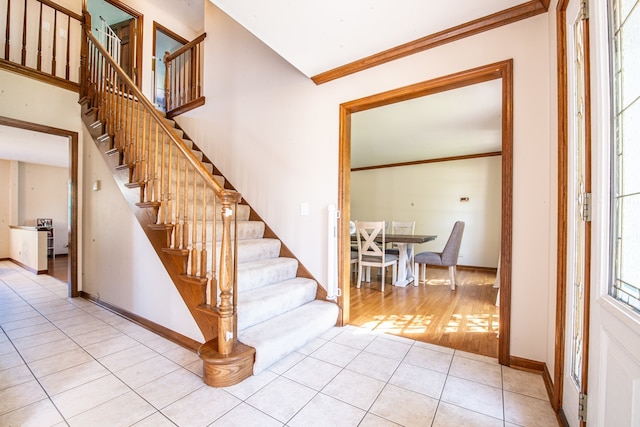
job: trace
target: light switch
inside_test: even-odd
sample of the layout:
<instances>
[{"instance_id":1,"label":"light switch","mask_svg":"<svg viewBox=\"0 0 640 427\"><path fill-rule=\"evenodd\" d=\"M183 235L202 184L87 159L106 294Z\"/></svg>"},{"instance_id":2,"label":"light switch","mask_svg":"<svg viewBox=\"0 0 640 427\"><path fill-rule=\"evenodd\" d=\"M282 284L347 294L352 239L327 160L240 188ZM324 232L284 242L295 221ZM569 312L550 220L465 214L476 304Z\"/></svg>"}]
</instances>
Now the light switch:
<instances>
[{"instance_id":1,"label":"light switch","mask_svg":"<svg viewBox=\"0 0 640 427\"><path fill-rule=\"evenodd\" d=\"M309 203L307 202L302 202L300 206L300 215L303 216L308 216L309 214Z\"/></svg>"},{"instance_id":2,"label":"light switch","mask_svg":"<svg viewBox=\"0 0 640 427\"><path fill-rule=\"evenodd\" d=\"M95 182L94 180L93 187L93 191L99 191L100 189L100 180L96 180Z\"/></svg>"}]
</instances>

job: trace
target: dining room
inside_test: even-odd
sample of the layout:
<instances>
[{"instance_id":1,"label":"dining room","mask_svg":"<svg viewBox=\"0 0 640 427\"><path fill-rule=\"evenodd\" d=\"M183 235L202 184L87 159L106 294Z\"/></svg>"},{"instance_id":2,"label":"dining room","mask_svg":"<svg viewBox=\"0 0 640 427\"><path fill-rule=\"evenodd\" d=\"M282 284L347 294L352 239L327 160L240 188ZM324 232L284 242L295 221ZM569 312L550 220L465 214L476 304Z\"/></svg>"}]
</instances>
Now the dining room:
<instances>
[{"instance_id":1,"label":"dining room","mask_svg":"<svg viewBox=\"0 0 640 427\"><path fill-rule=\"evenodd\" d=\"M393 236L392 222L413 224L412 235L434 237L403 244L397 269L405 262L409 269L394 277L392 268L364 269L362 282L358 280L359 262L353 262L349 298L349 324L497 358L500 322L498 269L502 238L502 115L501 78L355 112L351 117L350 222L384 221L386 235ZM422 275L413 264L415 254L443 252L457 221L465 223L454 266L457 272L453 288L451 270L445 265L423 265ZM386 241L384 251L395 243Z\"/></svg>"}]
</instances>

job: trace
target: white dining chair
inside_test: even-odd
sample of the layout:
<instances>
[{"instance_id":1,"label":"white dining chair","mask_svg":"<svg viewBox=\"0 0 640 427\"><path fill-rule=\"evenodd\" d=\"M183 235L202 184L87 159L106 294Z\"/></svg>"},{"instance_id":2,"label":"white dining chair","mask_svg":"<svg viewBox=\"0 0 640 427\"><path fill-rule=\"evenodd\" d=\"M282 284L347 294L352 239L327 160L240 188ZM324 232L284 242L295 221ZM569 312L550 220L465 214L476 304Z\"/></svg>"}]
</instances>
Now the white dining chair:
<instances>
[{"instance_id":1,"label":"white dining chair","mask_svg":"<svg viewBox=\"0 0 640 427\"><path fill-rule=\"evenodd\" d=\"M356 221L356 231L358 247L358 271L357 288L361 288L362 276L365 268L375 267L382 270L381 279L381 291L384 292L385 279L384 268L392 265L392 283L397 280L398 255L386 254L383 249L385 244L385 221L373 222ZM381 241L377 244L376 239L381 234ZM366 280L370 280L368 276Z\"/></svg>"},{"instance_id":2,"label":"white dining chair","mask_svg":"<svg viewBox=\"0 0 640 427\"><path fill-rule=\"evenodd\" d=\"M415 221L391 221L389 227L389 234L406 235L413 235L415 231ZM399 255L399 251L395 243L391 243L391 247L385 250L386 253L395 255Z\"/></svg>"}]
</instances>

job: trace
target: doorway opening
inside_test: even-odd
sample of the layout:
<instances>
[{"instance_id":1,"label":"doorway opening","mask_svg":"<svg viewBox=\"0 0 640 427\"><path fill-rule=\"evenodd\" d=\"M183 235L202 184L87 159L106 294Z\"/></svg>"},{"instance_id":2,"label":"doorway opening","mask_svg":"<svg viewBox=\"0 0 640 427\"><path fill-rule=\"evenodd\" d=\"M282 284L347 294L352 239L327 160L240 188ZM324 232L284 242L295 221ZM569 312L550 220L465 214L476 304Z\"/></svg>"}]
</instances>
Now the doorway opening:
<instances>
[{"instance_id":1,"label":"doorway opening","mask_svg":"<svg viewBox=\"0 0 640 427\"><path fill-rule=\"evenodd\" d=\"M137 86L141 88L142 40L143 15L125 4L117 0L88 0L87 8L92 20L92 31L118 63Z\"/></svg>"},{"instance_id":2,"label":"doorway opening","mask_svg":"<svg viewBox=\"0 0 640 427\"><path fill-rule=\"evenodd\" d=\"M154 84L153 101L154 105L160 110L165 111L165 86L166 68L164 60L165 53L172 53L181 47L187 44L188 40L180 36L163 26L154 21L153 24L153 49L152 53L153 57Z\"/></svg>"},{"instance_id":3,"label":"doorway opening","mask_svg":"<svg viewBox=\"0 0 640 427\"><path fill-rule=\"evenodd\" d=\"M66 257L67 267L67 275L68 293L69 297L79 297L78 282L78 234L77 230L78 216L78 133L71 131L42 125L4 117L0 117L0 125L10 127L51 135L68 138L69 175L67 196L68 218L68 256Z\"/></svg>"},{"instance_id":4,"label":"doorway opening","mask_svg":"<svg viewBox=\"0 0 640 427\"><path fill-rule=\"evenodd\" d=\"M510 332L511 259L512 213L512 171L513 167L512 148L512 61L508 60L397 89L348 102L340 106L340 144L339 207L341 214L338 236L339 240L339 271L341 294L339 301L342 311L341 324L350 324L351 311L350 306L351 295L350 284L350 220L351 216L352 114L380 107L493 80L499 80L501 84L501 135L500 178L502 187L500 197L500 210L499 279L500 283L499 312L500 320L498 342L498 361L502 364L509 364ZM439 237L445 240L448 236Z\"/></svg>"}]
</instances>

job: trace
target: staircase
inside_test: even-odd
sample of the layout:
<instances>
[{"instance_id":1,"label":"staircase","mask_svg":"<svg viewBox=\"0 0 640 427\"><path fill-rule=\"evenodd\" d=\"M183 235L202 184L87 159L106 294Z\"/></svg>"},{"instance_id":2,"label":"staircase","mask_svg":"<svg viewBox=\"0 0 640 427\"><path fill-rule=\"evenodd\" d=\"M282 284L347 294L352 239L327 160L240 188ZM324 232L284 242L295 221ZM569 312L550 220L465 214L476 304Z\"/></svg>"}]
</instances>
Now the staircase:
<instances>
[{"instance_id":1,"label":"staircase","mask_svg":"<svg viewBox=\"0 0 640 427\"><path fill-rule=\"evenodd\" d=\"M339 308L336 304L323 300L324 291L296 260L266 226L225 179L175 124L153 108L122 70L112 61L90 32L85 32L86 43L83 47L83 80L81 98L83 120L105 160L113 168L114 178L144 230L207 341L198 350L204 365L204 382L213 386L233 385L253 374L257 374L337 324Z\"/></svg>"}]
</instances>

